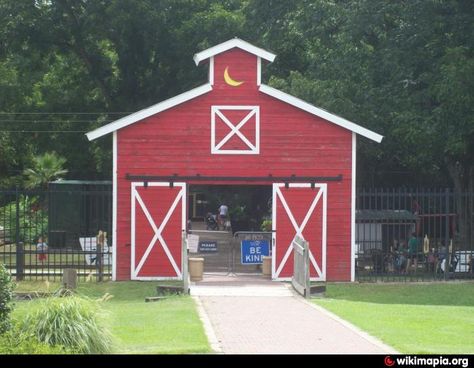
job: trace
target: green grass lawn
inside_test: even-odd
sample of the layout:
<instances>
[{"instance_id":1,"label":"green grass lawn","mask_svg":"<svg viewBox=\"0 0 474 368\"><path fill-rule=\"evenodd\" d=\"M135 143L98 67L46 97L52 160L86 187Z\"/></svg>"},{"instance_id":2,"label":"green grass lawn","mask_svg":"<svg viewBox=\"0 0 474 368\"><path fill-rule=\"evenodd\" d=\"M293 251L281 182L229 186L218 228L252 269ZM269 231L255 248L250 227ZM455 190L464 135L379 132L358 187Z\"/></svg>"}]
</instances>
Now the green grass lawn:
<instances>
[{"instance_id":1,"label":"green grass lawn","mask_svg":"<svg viewBox=\"0 0 474 368\"><path fill-rule=\"evenodd\" d=\"M197 314L195 304L192 298L188 296L171 296L164 301L144 303L145 296L156 296L156 282L107 282L103 283L80 283L78 289L78 293L92 298L99 298L108 292L114 297L102 305L107 313L105 321L115 338L116 344L115 353L149 353L170 354L207 353L211 351L201 323ZM56 283L34 282L20 282L15 291L39 291L54 290L60 285ZM20 319L35 301L17 302L13 316Z\"/></svg>"},{"instance_id":2,"label":"green grass lawn","mask_svg":"<svg viewBox=\"0 0 474 368\"><path fill-rule=\"evenodd\" d=\"M313 302L327 309L392 346L402 353L457 354L474 354L474 283L469 281L464 283L382 284L327 284L326 299L312 299Z\"/></svg>"}]
</instances>

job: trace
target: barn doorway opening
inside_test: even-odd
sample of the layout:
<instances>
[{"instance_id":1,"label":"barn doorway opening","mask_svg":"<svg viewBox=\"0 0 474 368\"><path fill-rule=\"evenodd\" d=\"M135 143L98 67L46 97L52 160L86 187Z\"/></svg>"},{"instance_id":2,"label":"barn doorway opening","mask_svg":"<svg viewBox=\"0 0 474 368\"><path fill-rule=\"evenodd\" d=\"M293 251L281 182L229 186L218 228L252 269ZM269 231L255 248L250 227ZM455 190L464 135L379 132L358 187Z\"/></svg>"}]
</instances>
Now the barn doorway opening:
<instances>
[{"instance_id":1,"label":"barn doorway opening","mask_svg":"<svg viewBox=\"0 0 474 368\"><path fill-rule=\"evenodd\" d=\"M188 241L191 246L189 257L204 257L204 274L218 273L233 274L262 274L261 263L257 260L242 258L245 251L242 247L247 245L243 240L262 239L268 246L268 252L270 252L271 244L272 191L271 185L189 185L188 190ZM261 235L262 230L269 232L266 236Z\"/></svg>"}]
</instances>

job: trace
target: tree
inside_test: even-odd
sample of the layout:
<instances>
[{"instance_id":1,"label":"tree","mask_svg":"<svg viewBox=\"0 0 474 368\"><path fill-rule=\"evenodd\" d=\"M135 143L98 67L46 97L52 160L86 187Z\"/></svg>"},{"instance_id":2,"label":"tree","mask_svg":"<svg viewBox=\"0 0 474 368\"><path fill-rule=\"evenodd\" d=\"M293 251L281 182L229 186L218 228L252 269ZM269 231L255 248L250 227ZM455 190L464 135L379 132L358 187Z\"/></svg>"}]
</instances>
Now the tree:
<instances>
[{"instance_id":1,"label":"tree","mask_svg":"<svg viewBox=\"0 0 474 368\"><path fill-rule=\"evenodd\" d=\"M68 170L64 169L64 164L66 163L66 159L58 155L54 152L47 152L42 155L33 158L33 168L25 169L24 173L27 177L26 184L26 188L46 188L49 182L54 180L60 178L68 172Z\"/></svg>"}]
</instances>

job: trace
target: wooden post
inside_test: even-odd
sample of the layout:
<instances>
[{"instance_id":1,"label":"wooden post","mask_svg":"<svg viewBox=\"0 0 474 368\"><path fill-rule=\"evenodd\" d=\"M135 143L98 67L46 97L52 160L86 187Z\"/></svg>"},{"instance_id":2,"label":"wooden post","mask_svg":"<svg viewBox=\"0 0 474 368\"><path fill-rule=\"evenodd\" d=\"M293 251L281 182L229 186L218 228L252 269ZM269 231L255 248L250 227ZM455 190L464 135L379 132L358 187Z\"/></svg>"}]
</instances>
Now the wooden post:
<instances>
[{"instance_id":1,"label":"wooden post","mask_svg":"<svg viewBox=\"0 0 474 368\"><path fill-rule=\"evenodd\" d=\"M97 256L96 258L96 262L98 273L98 281L101 282L103 281L103 255L104 245L106 241L106 239L107 233L102 231L103 230L99 230L99 232L97 236L97 241L96 252Z\"/></svg>"},{"instance_id":2,"label":"wooden post","mask_svg":"<svg viewBox=\"0 0 474 368\"><path fill-rule=\"evenodd\" d=\"M183 286L183 290L185 294L189 294L189 286L188 265L188 260L187 239L187 235L186 230L182 230L182 268Z\"/></svg>"},{"instance_id":3,"label":"wooden post","mask_svg":"<svg viewBox=\"0 0 474 368\"><path fill-rule=\"evenodd\" d=\"M77 270L75 269L67 268L63 270L63 284L66 289L74 290L77 286Z\"/></svg>"},{"instance_id":4,"label":"wooden post","mask_svg":"<svg viewBox=\"0 0 474 368\"><path fill-rule=\"evenodd\" d=\"M16 189L16 197L15 202L16 200L15 213L15 233L16 255L16 280L21 281L24 277L24 252L23 243L20 239L20 199L18 187Z\"/></svg>"}]
</instances>

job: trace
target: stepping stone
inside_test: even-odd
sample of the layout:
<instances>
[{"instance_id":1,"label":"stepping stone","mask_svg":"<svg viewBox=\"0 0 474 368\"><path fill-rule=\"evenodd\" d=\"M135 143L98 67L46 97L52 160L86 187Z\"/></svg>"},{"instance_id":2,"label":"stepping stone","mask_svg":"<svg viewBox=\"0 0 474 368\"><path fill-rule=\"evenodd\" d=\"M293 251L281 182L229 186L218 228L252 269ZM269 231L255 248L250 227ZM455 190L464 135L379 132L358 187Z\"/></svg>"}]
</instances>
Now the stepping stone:
<instances>
[{"instance_id":1,"label":"stepping stone","mask_svg":"<svg viewBox=\"0 0 474 368\"><path fill-rule=\"evenodd\" d=\"M154 302L164 300L167 298L163 296L158 296L156 297L145 297L145 302Z\"/></svg>"},{"instance_id":2,"label":"stepping stone","mask_svg":"<svg viewBox=\"0 0 474 368\"><path fill-rule=\"evenodd\" d=\"M162 285L158 285L157 287L157 291L158 295L169 294L182 294L184 291L182 286L176 286Z\"/></svg>"}]
</instances>

